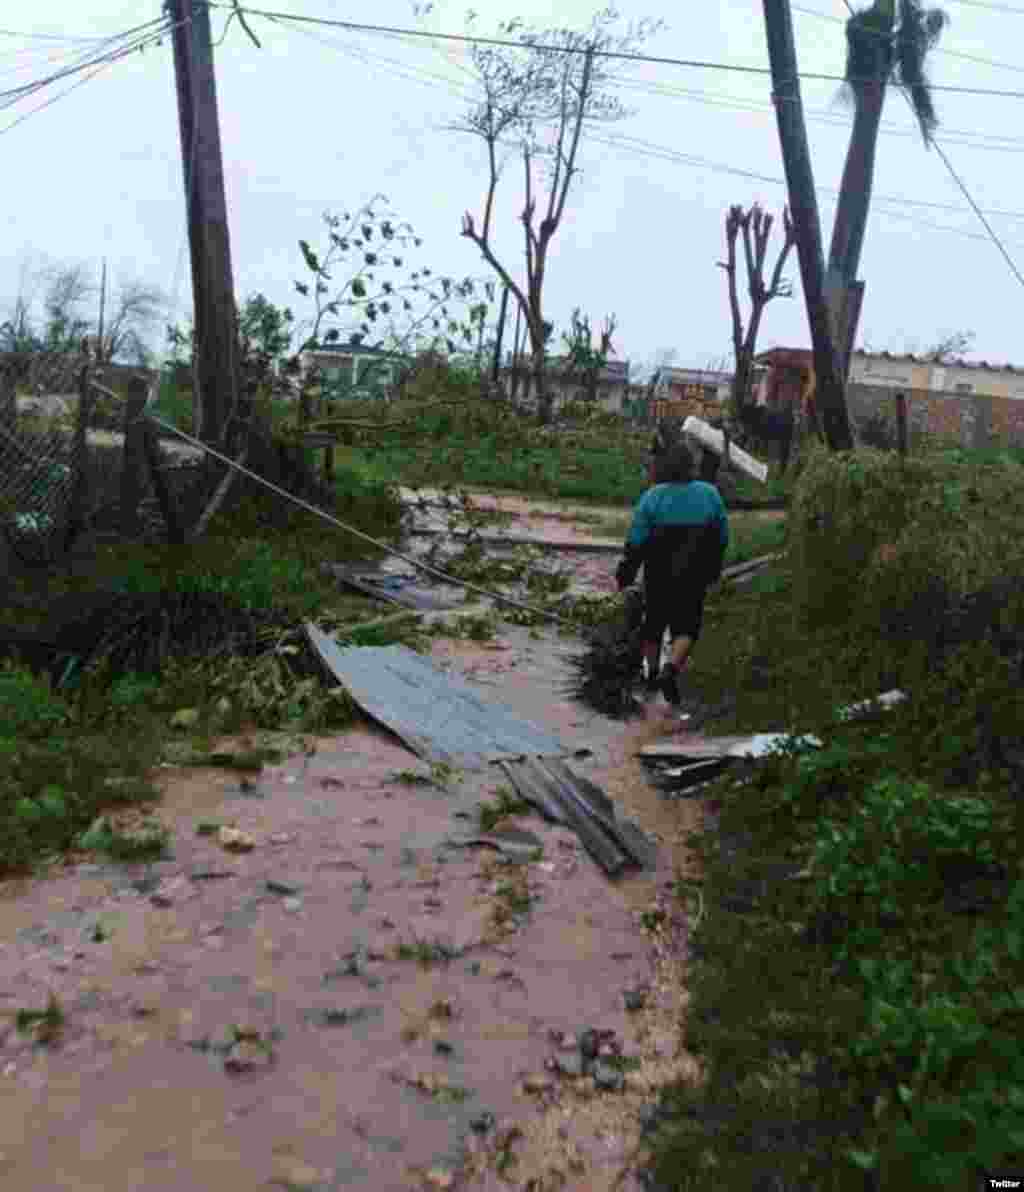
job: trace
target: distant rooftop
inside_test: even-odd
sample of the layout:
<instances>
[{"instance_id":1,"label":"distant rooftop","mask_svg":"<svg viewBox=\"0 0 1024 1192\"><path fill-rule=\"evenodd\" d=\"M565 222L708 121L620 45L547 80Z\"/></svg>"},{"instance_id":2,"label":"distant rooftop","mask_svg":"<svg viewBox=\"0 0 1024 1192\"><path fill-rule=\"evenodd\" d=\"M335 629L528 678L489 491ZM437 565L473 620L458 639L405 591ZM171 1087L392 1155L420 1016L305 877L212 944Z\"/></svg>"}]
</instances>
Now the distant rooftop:
<instances>
[{"instance_id":1,"label":"distant rooftop","mask_svg":"<svg viewBox=\"0 0 1024 1192\"><path fill-rule=\"evenodd\" d=\"M963 358L951 358L939 361L925 354L917 355L910 353L870 352L858 349L852 354L863 359L892 362L904 362L914 364L936 364L940 366L1018 374L1024 372L1024 366L992 363L985 361L970 361ZM811 355L811 348L790 348L779 345L760 353L754 359L759 362L769 362L773 359L790 357L805 358Z\"/></svg>"}]
</instances>

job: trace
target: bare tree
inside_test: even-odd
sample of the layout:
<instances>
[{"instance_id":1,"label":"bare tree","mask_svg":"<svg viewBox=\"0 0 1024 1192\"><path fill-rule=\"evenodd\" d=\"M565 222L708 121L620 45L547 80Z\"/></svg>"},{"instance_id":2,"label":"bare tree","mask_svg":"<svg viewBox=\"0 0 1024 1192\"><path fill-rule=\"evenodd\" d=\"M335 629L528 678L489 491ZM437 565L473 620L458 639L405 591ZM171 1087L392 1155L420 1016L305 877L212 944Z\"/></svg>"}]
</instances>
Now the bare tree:
<instances>
[{"instance_id":1,"label":"bare tree","mask_svg":"<svg viewBox=\"0 0 1024 1192\"><path fill-rule=\"evenodd\" d=\"M545 356L552 325L544 318L543 293L551 243L562 221L571 184L580 170L577 161L585 124L620 120L629 114L608 90L613 74L602 51L631 51L661 27L661 22L641 21L619 35L611 31L620 14L611 6L596 14L587 30L553 29L539 34L517 19L498 26L501 37L516 37L522 49L476 45L470 53L484 96L457 129L478 136L485 144L489 178L479 225L468 209L462 220L462 234L472 241L516 300L523 315L530 346L534 394L542 421L550 421L552 402L545 384ZM517 284L507 266L498 259L492 239L496 191L505 162L499 159L499 150L512 145L523 166L524 204L520 217L524 233L525 283Z\"/></svg>"},{"instance_id":2,"label":"bare tree","mask_svg":"<svg viewBox=\"0 0 1024 1192\"><path fill-rule=\"evenodd\" d=\"M95 288L84 265L78 264L60 264L45 268L41 275L46 284L43 302L45 325L43 336L46 347L53 351L65 351L77 346L89 329L90 321L80 313L83 305Z\"/></svg>"},{"instance_id":3,"label":"bare tree","mask_svg":"<svg viewBox=\"0 0 1024 1192\"><path fill-rule=\"evenodd\" d=\"M750 400L757 340L765 307L777 297L792 296L792 285L781 277L786 261L796 242L794 227L787 207L783 211L784 241L775 263L770 282L766 285L764 278L765 261L774 218L756 203L746 211L741 205L731 205L725 219L727 260L718 264L726 273L731 314L734 372L731 390L733 412L741 421L751 404ZM737 276L737 240L742 236L747 291L750 303L749 317L745 327L739 299L739 284Z\"/></svg>"},{"instance_id":4,"label":"bare tree","mask_svg":"<svg viewBox=\"0 0 1024 1192\"><path fill-rule=\"evenodd\" d=\"M160 288L139 280L127 280L120 283L112 308L113 312L102 332L102 342L97 345L99 362L107 363L124 358L140 365L146 363L150 356L148 333L165 322L170 304Z\"/></svg>"},{"instance_id":5,"label":"bare tree","mask_svg":"<svg viewBox=\"0 0 1024 1192\"><path fill-rule=\"evenodd\" d=\"M976 333L960 331L945 335L927 349L924 354L927 359L934 363L947 363L971 351Z\"/></svg>"}]
</instances>

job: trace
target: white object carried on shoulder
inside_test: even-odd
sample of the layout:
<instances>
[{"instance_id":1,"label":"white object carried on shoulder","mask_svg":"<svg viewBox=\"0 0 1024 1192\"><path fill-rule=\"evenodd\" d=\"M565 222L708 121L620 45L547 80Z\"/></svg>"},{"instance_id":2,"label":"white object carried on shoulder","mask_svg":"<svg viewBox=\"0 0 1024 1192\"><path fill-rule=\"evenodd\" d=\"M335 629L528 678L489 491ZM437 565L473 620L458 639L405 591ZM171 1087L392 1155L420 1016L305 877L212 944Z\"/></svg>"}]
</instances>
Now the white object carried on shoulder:
<instances>
[{"instance_id":1,"label":"white object carried on shoulder","mask_svg":"<svg viewBox=\"0 0 1024 1192\"><path fill-rule=\"evenodd\" d=\"M723 432L712 427L702 419L691 415L683 421L682 432L696 439L704 446L709 448L722 457L725 450L725 437ZM768 475L768 467L731 442L728 446L728 462L733 463L747 474L764 483Z\"/></svg>"}]
</instances>

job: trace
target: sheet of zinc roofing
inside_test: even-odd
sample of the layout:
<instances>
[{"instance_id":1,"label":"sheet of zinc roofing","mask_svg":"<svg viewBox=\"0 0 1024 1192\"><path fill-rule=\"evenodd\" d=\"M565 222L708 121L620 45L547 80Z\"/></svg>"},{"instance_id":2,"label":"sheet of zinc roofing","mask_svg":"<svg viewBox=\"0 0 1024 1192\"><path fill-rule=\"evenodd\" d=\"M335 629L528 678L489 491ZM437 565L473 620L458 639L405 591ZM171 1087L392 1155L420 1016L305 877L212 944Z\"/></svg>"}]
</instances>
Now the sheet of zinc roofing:
<instances>
[{"instance_id":1,"label":"sheet of zinc roofing","mask_svg":"<svg viewBox=\"0 0 1024 1192\"><path fill-rule=\"evenodd\" d=\"M557 738L501 704L483 700L467 683L446 673L404 646L368 647L343 647L311 623L305 625L308 637L326 665L365 713L390 729L418 755L433 763L444 763L463 770L479 770L496 761L531 756L565 757L572 752Z\"/></svg>"}]
</instances>

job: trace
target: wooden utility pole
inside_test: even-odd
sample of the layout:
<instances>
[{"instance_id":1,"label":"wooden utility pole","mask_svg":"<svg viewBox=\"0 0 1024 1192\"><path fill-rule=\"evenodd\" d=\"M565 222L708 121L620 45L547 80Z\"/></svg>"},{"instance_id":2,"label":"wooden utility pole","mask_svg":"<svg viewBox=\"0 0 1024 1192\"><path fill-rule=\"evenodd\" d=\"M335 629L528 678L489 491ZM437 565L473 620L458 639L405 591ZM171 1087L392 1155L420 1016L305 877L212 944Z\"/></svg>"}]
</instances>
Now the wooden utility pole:
<instances>
[{"instance_id":1,"label":"wooden utility pole","mask_svg":"<svg viewBox=\"0 0 1024 1192\"><path fill-rule=\"evenodd\" d=\"M238 351L232 271L217 104L209 7L193 0L166 0L166 9L173 23L173 44L193 287L195 341L193 355L194 410L197 433L205 443L220 442L229 415L235 408L238 391Z\"/></svg>"},{"instance_id":2,"label":"wooden utility pole","mask_svg":"<svg viewBox=\"0 0 1024 1192\"><path fill-rule=\"evenodd\" d=\"M96 359L97 363L103 363L104 347L103 343L107 272L107 265L106 258L103 258L102 265L100 298L98 322Z\"/></svg>"},{"instance_id":3,"label":"wooden utility pole","mask_svg":"<svg viewBox=\"0 0 1024 1192\"><path fill-rule=\"evenodd\" d=\"M848 450L854 445L846 407L842 347L836 340L824 286L824 259L819 215L801 99L792 22L789 0L763 0L775 107L801 275L812 341L817 390L815 400L828 444L832 450Z\"/></svg>"},{"instance_id":4,"label":"wooden utility pole","mask_svg":"<svg viewBox=\"0 0 1024 1192\"><path fill-rule=\"evenodd\" d=\"M509 289L507 285L503 288L492 368L492 381L495 386L499 384L500 374L501 352L506 320Z\"/></svg>"}]
</instances>

